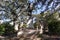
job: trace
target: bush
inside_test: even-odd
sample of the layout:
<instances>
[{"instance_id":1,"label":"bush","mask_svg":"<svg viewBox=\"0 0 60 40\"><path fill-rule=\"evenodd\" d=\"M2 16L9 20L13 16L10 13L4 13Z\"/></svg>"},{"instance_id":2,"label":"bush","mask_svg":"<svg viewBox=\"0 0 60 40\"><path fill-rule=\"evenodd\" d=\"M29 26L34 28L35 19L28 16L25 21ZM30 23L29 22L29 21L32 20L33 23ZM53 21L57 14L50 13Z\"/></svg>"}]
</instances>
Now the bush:
<instances>
[{"instance_id":1,"label":"bush","mask_svg":"<svg viewBox=\"0 0 60 40\"><path fill-rule=\"evenodd\" d=\"M34 28L37 28L37 23L32 24L34 25Z\"/></svg>"},{"instance_id":2,"label":"bush","mask_svg":"<svg viewBox=\"0 0 60 40\"><path fill-rule=\"evenodd\" d=\"M25 24L23 24L22 28L26 28L27 25Z\"/></svg>"},{"instance_id":3,"label":"bush","mask_svg":"<svg viewBox=\"0 0 60 40\"><path fill-rule=\"evenodd\" d=\"M8 35L14 32L14 27L8 23L4 23L0 25L0 34L4 35L2 34L7 35Z\"/></svg>"},{"instance_id":4,"label":"bush","mask_svg":"<svg viewBox=\"0 0 60 40\"><path fill-rule=\"evenodd\" d=\"M0 35L4 34L5 30L5 26L6 25L2 24L0 26Z\"/></svg>"},{"instance_id":5,"label":"bush","mask_svg":"<svg viewBox=\"0 0 60 40\"><path fill-rule=\"evenodd\" d=\"M60 21L54 20L52 20L52 21L48 23L48 27L50 35L51 34L55 34L60 35Z\"/></svg>"},{"instance_id":6,"label":"bush","mask_svg":"<svg viewBox=\"0 0 60 40\"><path fill-rule=\"evenodd\" d=\"M33 24L33 25L36 30L37 27L37 25L40 30L40 24L36 22L36 23Z\"/></svg>"}]
</instances>

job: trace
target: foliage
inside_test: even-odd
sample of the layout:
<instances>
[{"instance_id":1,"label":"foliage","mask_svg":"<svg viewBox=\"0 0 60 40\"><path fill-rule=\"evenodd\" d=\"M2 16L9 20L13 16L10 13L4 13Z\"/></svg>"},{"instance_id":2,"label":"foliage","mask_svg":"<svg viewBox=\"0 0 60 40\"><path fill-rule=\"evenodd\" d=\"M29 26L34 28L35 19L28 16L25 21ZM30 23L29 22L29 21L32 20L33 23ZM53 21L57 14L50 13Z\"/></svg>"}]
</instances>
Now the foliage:
<instances>
[{"instance_id":1,"label":"foliage","mask_svg":"<svg viewBox=\"0 0 60 40\"><path fill-rule=\"evenodd\" d=\"M52 21L48 23L48 26L50 34L55 34L60 35L60 21L54 20L52 20Z\"/></svg>"},{"instance_id":2,"label":"foliage","mask_svg":"<svg viewBox=\"0 0 60 40\"><path fill-rule=\"evenodd\" d=\"M14 27L11 25L7 23L5 25L5 33L9 34L7 33L13 33L14 31Z\"/></svg>"},{"instance_id":3,"label":"foliage","mask_svg":"<svg viewBox=\"0 0 60 40\"><path fill-rule=\"evenodd\" d=\"M25 24L24 23L22 27L25 28L26 28L27 25Z\"/></svg>"},{"instance_id":4,"label":"foliage","mask_svg":"<svg viewBox=\"0 0 60 40\"><path fill-rule=\"evenodd\" d=\"M34 25L34 28L37 28L37 23L32 24Z\"/></svg>"},{"instance_id":5,"label":"foliage","mask_svg":"<svg viewBox=\"0 0 60 40\"><path fill-rule=\"evenodd\" d=\"M5 26L6 25L2 24L0 26L0 35L4 34L5 30Z\"/></svg>"},{"instance_id":6,"label":"foliage","mask_svg":"<svg viewBox=\"0 0 60 40\"><path fill-rule=\"evenodd\" d=\"M8 34L8 35L14 32L14 27L8 23L4 23L0 25L0 34L1 34L4 35L2 34L6 35Z\"/></svg>"},{"instance_id":7,"label":"foliage","mask_svg":"<svg viewBox=\"0 0 60 40\"><path fill-rule=\"evenodd\" d=\"M36 30L36 28L40 29L40 23L39 22L35 22L33 25Z\"/></svg>"}]
</instances>

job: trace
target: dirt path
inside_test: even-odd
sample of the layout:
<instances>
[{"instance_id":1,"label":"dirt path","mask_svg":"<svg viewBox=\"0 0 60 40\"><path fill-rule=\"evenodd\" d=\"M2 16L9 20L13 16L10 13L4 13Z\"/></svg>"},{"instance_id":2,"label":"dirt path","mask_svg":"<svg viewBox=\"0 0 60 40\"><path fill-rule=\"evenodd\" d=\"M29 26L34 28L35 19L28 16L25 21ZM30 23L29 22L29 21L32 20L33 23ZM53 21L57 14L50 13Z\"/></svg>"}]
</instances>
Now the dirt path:
<instances>
[{"instance_id":1,"label":"dirt path","mask_svg":"<svg viewBox=\"0 0 60 40\"><path fill-rule=\"evenodd\" d=\"M21 31L23 31L23 32L20 36L16 37L2 37L1 35L0 40L40 40L40 38L37 38L38 32L38 31L30 29L25 29Z\"/></svg>"}]
</instances>

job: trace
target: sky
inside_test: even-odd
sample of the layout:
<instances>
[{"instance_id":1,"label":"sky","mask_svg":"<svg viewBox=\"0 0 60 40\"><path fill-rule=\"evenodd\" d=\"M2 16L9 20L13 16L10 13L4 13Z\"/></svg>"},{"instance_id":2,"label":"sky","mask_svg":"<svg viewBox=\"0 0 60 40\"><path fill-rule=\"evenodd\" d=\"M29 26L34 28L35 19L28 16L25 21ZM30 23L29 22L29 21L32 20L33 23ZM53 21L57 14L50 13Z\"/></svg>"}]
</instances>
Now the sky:
<instances>
[{"instance_id":1,"label":"sky","mask_svg":"<svg viewBox=\"0 0 60 40\"><path fill-rule=\"evenodd\" d=\"M33 14L38 14L45 10L47 5L44 5L43 7L41 7L42 6L42 3L41 2L37 4L38 5L38 8L40 8L40 9L38 9L36 7L37 11L33 10L33 12L32 12ZM48 6L48 10L51 10L53 6L54 7L57 4L53 5L55 3L53 2ZM31 3L34 2L35 0L29 0ZM48 4L48 3L50 0L47 0L45 4ZM59 0L52 0L56 2L58 1L59 2ZM58 5L59 6L59 5ZM41 8L40 8L41 7Z\"/></svg>"},{"instance_id":2,"label":"sky","mask_svg":"<svg viewBox=\"0 0 60 40\"><path fill-rule=\"evenodd\" d=\"M43 11L46 9L46 5L45 5L41 8L39 7L43 6L41 5L43 4L39 3L37 4L39 9L35 8L37 9L37 11L33 10L34 12L31 13L36 14L42 13L40 12ZM34 2L36 0L29 0L30 2ZM47 3L47 2L46 1L46 3ZM51 3L51 5L52 5L52 4Z\"/></svg>"}]
</instances>

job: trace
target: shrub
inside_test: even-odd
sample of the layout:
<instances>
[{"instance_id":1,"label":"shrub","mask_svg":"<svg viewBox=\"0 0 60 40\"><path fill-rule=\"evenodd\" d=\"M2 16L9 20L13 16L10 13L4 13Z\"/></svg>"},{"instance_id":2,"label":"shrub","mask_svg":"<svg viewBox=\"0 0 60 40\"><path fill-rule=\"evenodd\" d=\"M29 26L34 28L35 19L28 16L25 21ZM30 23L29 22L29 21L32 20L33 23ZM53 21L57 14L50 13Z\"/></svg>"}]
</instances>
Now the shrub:
<instances>
[{"instance_id":1,"label":"shrub","mask_svg":"<svg viewBox=\"0 0 60 40\"><path fill-rule=\"evenodd\" d=\"M32 24L34 25L34 28L37 28L37 23Z\"/></svg>"},{"instance_id":2,"label":"shrub","mask_svg":"<svg viewBox=\"0 0 60 40\"><path fill-rule=\"evenodd\" d=\"M14 32L14 27L8 23L4 23L0 25L0 34L4 35L2 34L7 35L8 35Z\"/></svg>"},{"instance_id":3,"label":"shrub","mask_svg":"<svg viewBox=\"0 0 60 40\"><path fill-rule=\"evenodd\" d=\"M5 26L6 25L2 24L0 26L0 35L4 34L5 30Z\"/></svg>"},{"instance_id":4,"label":"shrub","mask_svg":"<svg viewBox=\"0 0 60 40\"><path fill-rule=\"evenodd\" d=\"M40 30L40 24L36 22L36 23L33 24L33 25L36 30L37 27L37 25Z\"/></svg>"},{"instance_id":5,"label":"shrub","mask_svg":"<svg viewBox=\"0 0 60 40\"><path fill-rule=\"evenodd\" d=\"M48 27L50 35L51 34L55 34L60 35L60 21L54 20L52 20L52 21L48 23Z\"/></svg>"},{"instance_id":6,"label":"shrub","mask_svg":"<svg viewBox=\"0 0 60 40\"><path fill-rule=\"evenodd\" d=\"M27 25L25 24L23 24L22 28L26 28Z\"/></svg>"}]
</instances>

